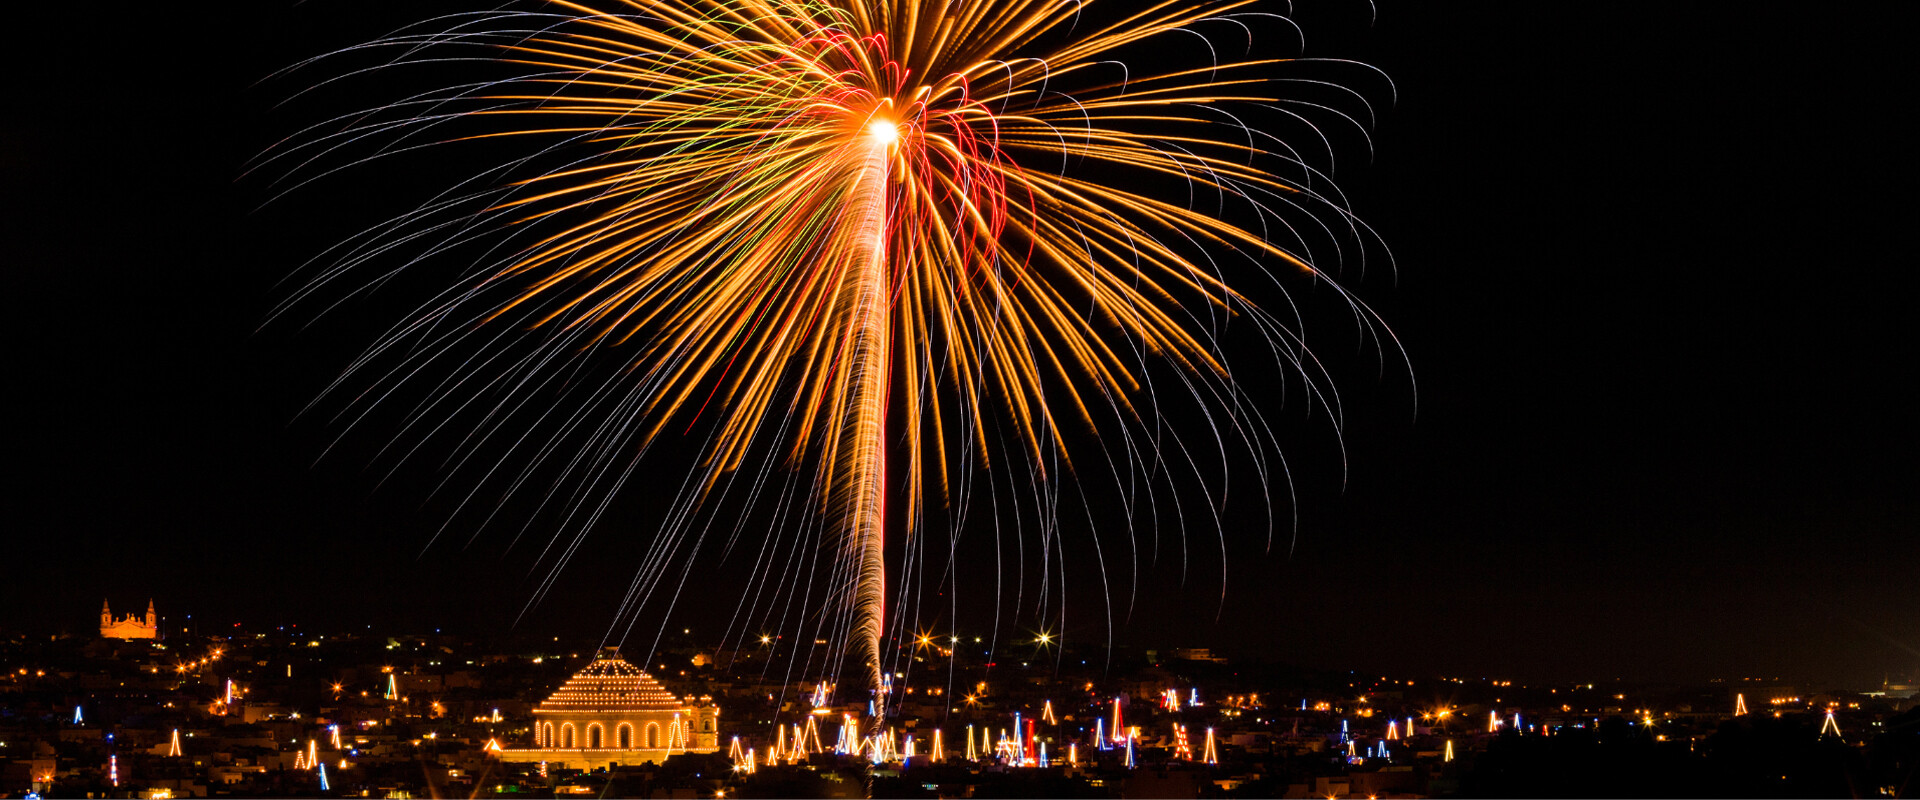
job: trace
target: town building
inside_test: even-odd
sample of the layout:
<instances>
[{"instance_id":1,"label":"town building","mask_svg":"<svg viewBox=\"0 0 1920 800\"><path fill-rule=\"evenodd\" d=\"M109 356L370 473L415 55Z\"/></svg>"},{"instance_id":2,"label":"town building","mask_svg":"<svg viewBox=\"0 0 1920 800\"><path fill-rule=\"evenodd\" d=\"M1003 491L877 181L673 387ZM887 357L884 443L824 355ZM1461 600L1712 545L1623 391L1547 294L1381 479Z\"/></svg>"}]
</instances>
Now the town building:
<instances>
[{"instance_id":1,"label":"town building","mask_svg":"<svg viewBox=\"0 0 1920 800\"><path fill-rule=\"evenodd\" d=\"M100 637L105 638L130 639L159 639L158 618L151 598L144 618L129 615L119 620L114 619L107 600L103 600L100 622Z\"/></svg>"},{"instance_id":2,"label":"town building","mask_svg":"<svg viewBox=\"0 0 1920 800\"><path fill-rule=\"evenodd\" d=\"M544 762L555 767L584 769L663 762L674 753L717 753L719 708L707 697L683 703L650 675L621 658L617 648L603 648L587 666L573 676L533 710L533 748L507 748L496 752L505 762Z\"/></svg>"}]
</instances>

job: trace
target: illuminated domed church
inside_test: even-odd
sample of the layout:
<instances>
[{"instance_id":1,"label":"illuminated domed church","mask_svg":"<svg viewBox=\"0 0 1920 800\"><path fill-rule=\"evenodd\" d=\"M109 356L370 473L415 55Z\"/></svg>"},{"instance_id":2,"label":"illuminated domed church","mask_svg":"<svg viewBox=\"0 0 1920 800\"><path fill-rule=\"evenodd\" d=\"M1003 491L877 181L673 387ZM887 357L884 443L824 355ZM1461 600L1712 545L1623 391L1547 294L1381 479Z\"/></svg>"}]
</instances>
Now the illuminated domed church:
<instances>
[{"instance_id":1,"label":"illuminated domed church","mask_svg":"<svg viewBox=\"0 0 1920 800\"><path fill-rule=\"evenodd\" d=\"M534 747L498 750L501 760L519 762L543 761L568 768L589 769L620 764L659 763L675 752L717 753L719 709L705 696L697 703L680 701L651 676L623 659L616 648L605 648L585 667L534 709Z\"/></svg>"},{"instance_id":2,"label":"illuminated domed church","mask_svg":"<svg viewBox=\"0 0 1920 800\"><path fill-rule=\"evenodd\" d=\"M131 615L116 620L110 609L108 602L104 600L100 618L100 636L104 638L131 639L159 639L158 618L151 598L144 618Z\"/></svg>"}]
</instances>

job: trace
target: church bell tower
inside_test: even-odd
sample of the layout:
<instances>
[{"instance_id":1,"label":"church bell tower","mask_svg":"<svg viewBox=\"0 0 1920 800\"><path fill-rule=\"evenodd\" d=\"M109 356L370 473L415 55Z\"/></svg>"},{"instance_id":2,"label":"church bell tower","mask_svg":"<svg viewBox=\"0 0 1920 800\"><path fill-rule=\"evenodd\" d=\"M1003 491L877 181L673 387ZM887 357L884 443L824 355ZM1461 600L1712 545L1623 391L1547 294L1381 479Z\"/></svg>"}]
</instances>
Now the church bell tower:
<instances>
[{"instance_id":1,"label":"church bell tower","mask_svg":"<svg viewBox=\"0 0 1920 800\"><path fill-rule=\"evenodd\" d=\"M130 639L160 639L158 624L159 620L154 602L151 598L144 617L130 614L117 620L111 611L109 602L103 600L100 634L103 638Z\"/></svg>"}]
</instances>

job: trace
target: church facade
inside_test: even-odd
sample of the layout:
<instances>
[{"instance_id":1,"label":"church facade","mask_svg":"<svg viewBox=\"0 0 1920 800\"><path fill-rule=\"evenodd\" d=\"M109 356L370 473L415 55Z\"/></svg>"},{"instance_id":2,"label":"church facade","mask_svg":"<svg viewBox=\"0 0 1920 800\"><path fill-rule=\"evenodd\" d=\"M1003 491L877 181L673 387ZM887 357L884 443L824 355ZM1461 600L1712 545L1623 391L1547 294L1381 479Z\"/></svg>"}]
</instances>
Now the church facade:
<instances>
[{"instance_id":1,"label":"church facade","mask_svg":"<svg viewBox=\"0 0 1920 800\"><path fill-rule=\"evenodd\" d=\"M606 648L534 710L533 747L497 750L500 760L512 762L543 762L564 768L583 769L662 762L672 753L717 753L719 708L707 697L683 702L648 674L624 660L616 648Z\"/></svg>"},{"instance_id":2,"label":"church facade","mask_svg":"<svg viewBox=\"0 0 1920 800\"><path fill-rule=\"evenodd\" d=\"M119 620L114 619L108 602L103 600L100 622L100 637L105 638L130 639L159 639L158 618L151 598L144 618L133 615L129 615Z\"/></svg>"}]
</instances>

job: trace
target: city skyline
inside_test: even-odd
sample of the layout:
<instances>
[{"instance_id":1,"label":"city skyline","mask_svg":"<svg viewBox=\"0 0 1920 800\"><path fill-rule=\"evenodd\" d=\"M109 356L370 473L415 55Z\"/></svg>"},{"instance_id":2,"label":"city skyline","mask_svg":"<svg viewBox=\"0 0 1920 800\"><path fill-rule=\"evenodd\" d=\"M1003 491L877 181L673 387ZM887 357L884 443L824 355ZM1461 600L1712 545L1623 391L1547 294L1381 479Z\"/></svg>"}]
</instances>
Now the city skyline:
<instances>
[{"instance_id":1,"label":"city skyline","mask_svg":"<svg viewBox=\"0 0 1920 800\"><path fill-rule=\"evenodd\" d=\"M713 642L681 633L638 664L613 649L551 637L388 632L336 634L235 629L156 642L112 636L0 637L0 693L10 714L0 729L7 791L139 797L381 795L523 796L536 793L642 796L666 788L737 797L1055 796L1070 797L1391 797L1547 795L1760 796L1910 795L1914 770L1914 683L1861 692L1776 681L1723 681L1697 685L1603 681L1567 683L1309 670L1230 659L1200 649L1125 654L1103 666L1098 655L1062 646L1062 663L999 662L963 647L916 640L910 670L898 675L899 706L884 729L864 738L867 705L788 672L808 648L802 643L774 643L716 657Z\"/></svg>"}]
</instances>

